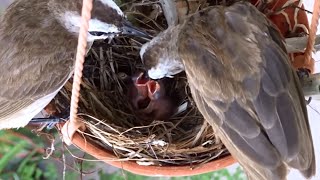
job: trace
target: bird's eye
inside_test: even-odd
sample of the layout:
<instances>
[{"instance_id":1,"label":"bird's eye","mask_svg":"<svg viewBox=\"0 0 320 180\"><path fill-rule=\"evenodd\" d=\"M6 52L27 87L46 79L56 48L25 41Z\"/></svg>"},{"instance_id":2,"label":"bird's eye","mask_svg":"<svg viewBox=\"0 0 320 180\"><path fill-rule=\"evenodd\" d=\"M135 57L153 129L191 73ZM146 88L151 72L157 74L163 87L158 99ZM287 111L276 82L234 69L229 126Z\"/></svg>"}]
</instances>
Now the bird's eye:
<instances>
[{"instance_id":1,"label":"bird's eye","mask_svg":"<svg viewBox=\"0 0 320 180\"><path fill-rule=\"evenodd\" d=\"M95 31L90 31L92 32L88 32L92 35L95 36L101 36L107 33Z\"/></svg>"}]
</instances>

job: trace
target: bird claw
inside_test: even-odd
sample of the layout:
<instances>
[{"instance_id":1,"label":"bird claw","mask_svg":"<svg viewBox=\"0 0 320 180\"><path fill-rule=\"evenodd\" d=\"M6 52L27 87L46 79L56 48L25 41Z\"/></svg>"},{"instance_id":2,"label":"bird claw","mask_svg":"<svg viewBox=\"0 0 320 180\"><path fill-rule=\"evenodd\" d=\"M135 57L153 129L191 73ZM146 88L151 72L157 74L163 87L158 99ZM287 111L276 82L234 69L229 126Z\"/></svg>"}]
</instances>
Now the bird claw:
<instances>
[{"instance_id":1,"label":"bird claw","mask_svg":"<svg viewBox=\"0 0 320 180\"><path fill-rule=\"evenodd\" d=\"M41 129L40 127L39 130L40 132L43 128L47 127L45 128L49 130L51 129L57 124L65 122L65 119L56 117L57 116L51 116L47 118L34 118L28 123L31 124L39 124L41 125Z\"/></svg>"},{"instance_id":2,"label":"bird claw","mask_svg":"<svg viewBox=\"0 0 320 180\"><path fill-rule=\"evenodd\" d=\"M312 99L312 97L309 97L306 101L305 99L306 105L309 105L311 103Z\"/></svg>"},{"instance_id":3,"label":"bird claw","mask_svg":"<svg viewBox=\"0 0 320 180\"><path fill-rule=\"evenodd\" d=\"M310 71L308 69L304 68L300 68L297 70L297 74L299 78L299 79L308 78L310 75Z\"/></svg>"},{"instance_id":4,"label":"bird claw","mask_svg":"<svg viewBox=\"0 0 320 180\"><path fill-rule=\"evenodd\" d=\"M37 127L36 131L41 131L45 128L48 130L52 129L55 125L66 122L65 121L65 119L68 119L69 113L70 112L59 113L61 114L57 113L56 105L55 105L54 101L51 101L40 113L30 120L29 125L37 125L38 129Z\"/></svg>"}]
</instances>

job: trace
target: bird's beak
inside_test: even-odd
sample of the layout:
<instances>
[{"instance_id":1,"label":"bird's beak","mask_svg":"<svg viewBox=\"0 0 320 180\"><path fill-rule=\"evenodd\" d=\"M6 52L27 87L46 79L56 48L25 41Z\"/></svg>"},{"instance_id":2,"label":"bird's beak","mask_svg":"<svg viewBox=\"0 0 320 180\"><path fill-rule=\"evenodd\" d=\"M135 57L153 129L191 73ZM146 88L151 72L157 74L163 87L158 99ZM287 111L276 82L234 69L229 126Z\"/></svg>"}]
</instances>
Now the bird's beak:
<instances>
[{"instance_id":1,"label":"bird's beak","mask_svg":"<svg viewBox=\"0 0 320 180\"><path fill-rule=\"evenodd\" d=\"M134 81L134 84L137 90L139 95L141 95L141 96L146 98L148 97L148 93L147 84L149 80L149 78L145 77L145 75L143 72L139 74Z\"/></svg>"},{"instance_id":2,"label":"bird's beak","mask_svg":"<svg viewBox=\"0 0 320 180\"><path fill-rule=\"evenodd\" d=\"M120 29L121 33L125 35L129 35L141 37L145 38L149 40L153 39L152 38L152 36L142 30L139 29L133 26L129 21L125 21L125 23L124 23L122 28Z\"/></svg>"},{"instance_id":3,"label":"bird's beak","mask_svg":"<svg viewBox=\"0 0 320 180\"><path fill-rule=\"evenodd\" d=\"M134 77L133 79L135 79L135 84L140 85L144 85L144 87L149 80L150 80L149 77L148 78L144 72L140 72L142 73L139 73L138 77Z\"/></svg>"},{"instance_id":4,"label":"bird's beak","mask_svg":"<svg viewBox=\"0 0 320 180\"><path fill-rule=\"evenodd\" d=\"M161 98L161 94L162 95L160 90L161 90L160 84L157 82L153 80L151 80L147 83L148 91L148 95L150 99L154 99L156 100Z\"/></svg>"}]
</instances>

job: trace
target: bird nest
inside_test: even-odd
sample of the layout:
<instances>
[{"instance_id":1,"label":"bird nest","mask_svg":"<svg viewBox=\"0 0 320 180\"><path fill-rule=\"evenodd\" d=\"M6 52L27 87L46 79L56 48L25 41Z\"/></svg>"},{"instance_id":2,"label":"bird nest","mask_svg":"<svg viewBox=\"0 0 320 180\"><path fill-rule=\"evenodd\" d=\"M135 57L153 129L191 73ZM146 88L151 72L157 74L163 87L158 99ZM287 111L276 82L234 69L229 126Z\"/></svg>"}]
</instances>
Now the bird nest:
<instances>
[{"instance_id":1,"label":"bird nest","mask_svg":"<svg viewBox=\"0 0 320 180\"><path fill-rule=\"evenodd\" d=\"M169 80L166 86L169 96L174 96L179 105L180 113L173 115L170 119L163 121L156 120L146 121L139 118L129 102L126 86L119 75L124 73L130 76L144 69L139 54L140 47L147 41L139 38L123 37L118 37L113 39L94 43L86 59L83 73L79 104L79 115L86 124L87 128L84 134L87 140L93 141L105 148L112 151L119 159L136 161L139 165L189 165L194 167L228 154L227 150L216 136L211 126L207 124L203 117L196 107L189 90L185 74L181 73L173 79ZM129 19L134 25L143 29L149 33L155 35L167 28L167 24L160 7L158 3L143 1L124 4ZM69 104L71 97L71 88L72 80L70 80L61 91L55 100L60 109L69 109L63 104Z\"/></svg>"}]
</instances>

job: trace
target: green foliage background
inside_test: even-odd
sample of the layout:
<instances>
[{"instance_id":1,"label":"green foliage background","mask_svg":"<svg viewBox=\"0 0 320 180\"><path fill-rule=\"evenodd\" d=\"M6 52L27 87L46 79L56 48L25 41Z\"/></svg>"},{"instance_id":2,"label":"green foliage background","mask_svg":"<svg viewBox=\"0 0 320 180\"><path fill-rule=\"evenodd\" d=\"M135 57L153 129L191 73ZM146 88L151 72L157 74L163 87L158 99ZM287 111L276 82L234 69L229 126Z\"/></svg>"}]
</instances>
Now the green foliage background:
<instances>
[{"instance_id":1,"label":"green foliage background","mask_svg":"<svg viewBox=\"0 0 320 180\"><path fill-rule=\"evenodd\" d=\"M5 180L9 179L18 180L57 180L63 179L63 173L59 172L57 165L57 159L60 159L60 163L62 164L62 152L56 151L54 156L48 159L43 158L44 155L43 150L46 145L42 138L31 132L27 129L21 129L18 130L0 131L0 180ZM71 180L80 179L80 174L79 169L82 169L82 172L94 172L98 175L92 180L98 179L119 180L125 179L132 180L223 180L245 180L245 176L240 168L237 168L235 172L231 172L226 169L205 174L187 177L147 177L133 174L120 169L111 173L106 173L101 169L101 165L105 167L105 164L87 161L83 161L75 165L72 170L65 171L65 180ZM63 143L57 143L55 149L57 150ZM68 151L64 151L63 153L68 153Z\"/></svg>"}]
</instances>

